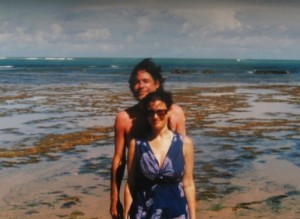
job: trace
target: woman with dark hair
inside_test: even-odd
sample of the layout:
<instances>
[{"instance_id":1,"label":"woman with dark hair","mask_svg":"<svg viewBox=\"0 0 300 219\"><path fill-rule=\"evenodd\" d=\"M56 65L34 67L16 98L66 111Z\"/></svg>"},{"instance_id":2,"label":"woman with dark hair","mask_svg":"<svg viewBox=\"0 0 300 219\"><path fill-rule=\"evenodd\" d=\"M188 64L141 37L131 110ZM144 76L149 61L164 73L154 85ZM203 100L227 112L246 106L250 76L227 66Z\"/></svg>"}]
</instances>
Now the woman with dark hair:
<instances>
[{"instance_id":1,"label":"woman with dark hair","mask_svg":"<svg viewBox=\"0 0 300 219\"><path fill-rule=\"evenodd\" d=\"M170 115L169 111L173 103L173 101L170 93L163 91L157 91L147 95L143 100L143 104L150 129L145 136L137 139L133 139L130 143L128 153L128 179L125 190L130 191L125 193L125 203L124 218L137 219L143 218L168 219L173 219L177 218L184 219L195 219L195 210L196 206L195 193L195 186L193 177L194 159L193 143L190 138L171 131L168 126L168 122Z\"/></svg>"}]
</instances>

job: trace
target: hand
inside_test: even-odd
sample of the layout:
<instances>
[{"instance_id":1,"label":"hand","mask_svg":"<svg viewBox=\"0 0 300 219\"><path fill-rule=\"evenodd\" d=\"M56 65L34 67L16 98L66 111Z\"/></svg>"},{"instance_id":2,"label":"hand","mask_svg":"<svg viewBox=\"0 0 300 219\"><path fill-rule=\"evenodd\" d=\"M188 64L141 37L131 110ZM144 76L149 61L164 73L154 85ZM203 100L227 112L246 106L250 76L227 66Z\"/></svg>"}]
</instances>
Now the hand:
<instances>
[{"instance_id":1,"label":"hand","mask_svg":"<svg viewBox=\"0 0 300 219\"><path fill-rule=\"evenodd\" d=\"M123 207L119 199L116 204L111 204L110 212L113 219L123 219Z\"/></svg>"}]
</instances>

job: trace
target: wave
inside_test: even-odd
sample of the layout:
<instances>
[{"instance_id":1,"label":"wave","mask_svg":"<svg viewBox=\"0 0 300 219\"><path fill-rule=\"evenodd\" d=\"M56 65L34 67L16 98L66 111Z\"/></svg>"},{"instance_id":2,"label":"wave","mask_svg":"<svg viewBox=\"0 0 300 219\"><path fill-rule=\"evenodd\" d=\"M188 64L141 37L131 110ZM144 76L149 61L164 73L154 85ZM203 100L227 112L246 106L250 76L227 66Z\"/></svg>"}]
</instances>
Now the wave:
<instances>
[{"instance_id":1,"label":"wave","mask_svg":"<svg viewBox=\"0 0 300 219\"><path fill-rule=\"evenodd\" d=\"M44 60L57 61L62 61L69 60L67 61L71 60L74 60L74 58L62 57L47 57L43 59L46 59Z\"/></svg>"},{"instance_id":2,"label":"wave","mask_svg":"<svg viewBox=\"0 0 300 219\"><path fill-rule=\"evenodd\" d=\"M15 67L12 65L2 65L4 66L0 66L0 69L9 69Z\"/></svg>"},{"instance_id":3,"label":"wave","mask_svg":"<svg viewBox=\"0 0 300 219\"><path fill-rule=\"evenodd\" d=\"M40 58L34 57L27 57L29 58L25 58L25 60L38 60Z\"/></svg>"},{"instance_id":4,"label":"wave","mask_svg":"<svg viewBox=\"0 0 300 219\"><path fill-rule=\"evenodd\" d=\"M115 65L110 65L111 68L119 68L119 66Z\"/></svg>"}]
</instances>

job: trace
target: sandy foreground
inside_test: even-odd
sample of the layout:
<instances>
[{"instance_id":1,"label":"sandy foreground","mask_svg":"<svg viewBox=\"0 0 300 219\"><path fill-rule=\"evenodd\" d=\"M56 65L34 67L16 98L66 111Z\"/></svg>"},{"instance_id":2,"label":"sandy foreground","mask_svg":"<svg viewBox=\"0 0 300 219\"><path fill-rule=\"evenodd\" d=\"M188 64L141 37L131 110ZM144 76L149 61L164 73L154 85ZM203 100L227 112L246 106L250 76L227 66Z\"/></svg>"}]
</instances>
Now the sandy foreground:
<instances>
[{"instance_id":1,"label":"sandy foreground","mask_svg":"<svg viewBox=\"0 0 300 219\"><path fill-rule=\"evenodd\" d=\"M45 167L41 165L35 167L31 167L7 175L5 179L1 178L0 196L1 200L0 204L0 218L14 219L25 218L110 218L109 211L109 181L93 175L77 175L75 165L68 166L57 163L49 167L44 171ZM299 218L300 210L300 200L299 193L289 197L285 195L292 189L296 191L300 191L300 169L296 166L286 161L277 159L275 156L264 157L265 163L254 162L250 169L230 180L232 184L249 188L245 191L235 192L223 199L208 201L198 201L197 218L201 219L216 218L230 219L241 218L282 218L295 219ZM270 204L266 204L265 200L271 197L278 197L273 199L274 211L270 211ZM281 207L276 210L276 202L280 202Z\"/></svg>"},{"instance_id":2,"label":"sandy foreground","mask_svg":"<svg viewBox=\"0 0 300 219\"><path fill-rule=\"evenodd\" d=\"M1 163L0 176L0 218L7 219L47 218L90 219L110 218L109 212L110 198L110 166L113 153L113 119L116 112L133 104L132 97L121 90L82 84L74 86L4 87L4 95L0 96L0 102L3 106L0 112L0 159ZM262 86L193 87L183 87L174 91L175 100L184 108L187 118L187 129L195 142L195 177L198 198L197 219L215 218L220 219L252 218L297 219L300 214L300 162L299 141L300 137L299 86Z\"/></svg>"}]
</instances>

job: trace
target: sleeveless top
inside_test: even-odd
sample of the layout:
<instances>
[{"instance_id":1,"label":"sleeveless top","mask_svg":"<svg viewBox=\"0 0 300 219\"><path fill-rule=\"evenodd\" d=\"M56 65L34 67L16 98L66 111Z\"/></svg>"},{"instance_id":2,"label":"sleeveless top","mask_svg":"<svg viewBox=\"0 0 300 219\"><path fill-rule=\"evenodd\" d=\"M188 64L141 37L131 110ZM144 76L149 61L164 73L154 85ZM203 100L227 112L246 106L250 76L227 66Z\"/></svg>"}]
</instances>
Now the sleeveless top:
<instances>
[{"instance_id":1,"label":"sleeveless top","mask_svg":"<svg viewBox=\"0 0 300 219\"><path fill-rule=\"evenodd\" d=\"M159 164L150 146L149 142L145 139L136 139L136 168L135 172L136 178L136 192L133 196L133 201L129 211L129 219L189 219L188 206L183 188L182 179L184 172L184 165L185 165L182 147L183 147L183 137L175 132L165 159L161 167L159 167Z\"/></svg>"}]
</instances>

